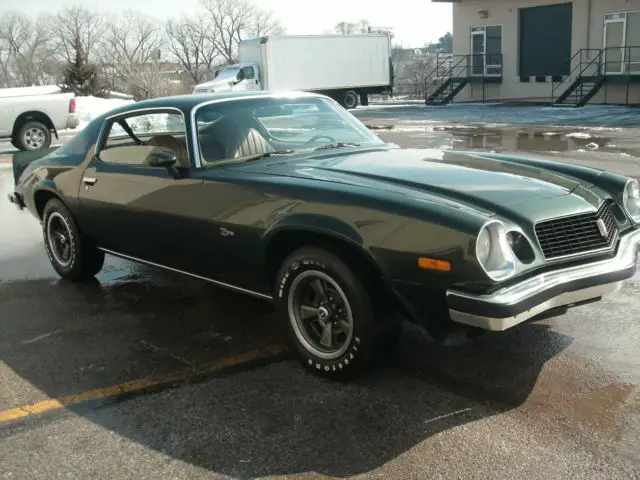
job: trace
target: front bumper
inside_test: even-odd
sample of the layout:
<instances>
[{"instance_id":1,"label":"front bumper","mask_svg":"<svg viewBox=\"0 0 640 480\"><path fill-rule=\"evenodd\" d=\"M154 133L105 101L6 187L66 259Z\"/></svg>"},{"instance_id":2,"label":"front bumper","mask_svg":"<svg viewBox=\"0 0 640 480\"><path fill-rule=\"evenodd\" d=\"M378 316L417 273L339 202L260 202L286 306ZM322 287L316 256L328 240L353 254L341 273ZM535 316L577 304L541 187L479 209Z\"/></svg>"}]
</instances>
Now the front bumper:
<instances>
[{"instance_id":1,"label":"front bumper","mask_svg":"<svg viewBox=\"0 0 640 480\"><path fill-rule=\"evenodd\" d=\"M553 308L569 306L600 298L621 288L623 280L630 278L635 274L637 266L637 258L640 251L640 230L635 230L621 237L617 254L614 258L583 265L571 267L544 273L497 291L488 295L476 295L454 290L447 290L447 304L451 321L495 331L505 330L539 315Z\"/></svg>"}]
</instances>

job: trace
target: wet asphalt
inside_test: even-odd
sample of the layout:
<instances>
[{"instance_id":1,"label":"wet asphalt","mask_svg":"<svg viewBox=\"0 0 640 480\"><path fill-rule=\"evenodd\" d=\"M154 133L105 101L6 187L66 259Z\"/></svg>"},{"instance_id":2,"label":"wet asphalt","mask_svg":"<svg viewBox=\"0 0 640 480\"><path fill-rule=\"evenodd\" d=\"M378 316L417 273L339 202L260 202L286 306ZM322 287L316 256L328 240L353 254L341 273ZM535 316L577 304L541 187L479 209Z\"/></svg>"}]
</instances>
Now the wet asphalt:
<instances>
[{"instance_id":1,"label":"wet asphalt","mask_svg":"<svg viewBox=\"0 0 640 480\"><path fill-rule=\"evenodd\" d=\"M509 479L617 479L640 478L640 274L629 280L623 289L599 303L579 307L558 318L525 325L455 348L438 347L418 328L405 326L400 347L381 367L353 384L328 383L307 373L282 349L283 339L267 303L233 294L193 279L108 257L105 268L92 283L72 284L57 279L45 255L39 224L25 212L19 212L4 200L12 185L10 171L0 156L0 414L61 397L139 381L140 388L0 422L0 479L98 478L183 479L216 478L294 478ZM580 163L593 163L640 178L640 133L629 128L612 131L554 128L531 129L438 125L384 118L363 110L362 118L387 140L405 146L488 149L498 151L525 150L534 155L560 155Z\"/></svg>"}]
</instances>

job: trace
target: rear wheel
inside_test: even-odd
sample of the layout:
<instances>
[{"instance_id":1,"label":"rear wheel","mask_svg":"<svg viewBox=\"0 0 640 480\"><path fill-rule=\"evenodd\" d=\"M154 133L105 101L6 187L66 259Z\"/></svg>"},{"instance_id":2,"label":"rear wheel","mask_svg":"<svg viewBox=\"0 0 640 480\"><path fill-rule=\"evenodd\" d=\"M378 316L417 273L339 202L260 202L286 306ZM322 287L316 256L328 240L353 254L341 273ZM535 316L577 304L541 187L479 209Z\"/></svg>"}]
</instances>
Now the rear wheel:
<instances>
[{"instance_id":1,"label":"rear wheel","mask_svg":"<svg viewBox=\"0 0 640 480\"><path fill-rule=\"evenodd\" d=\"M38 150L49 147L51 143L51 133L45 125L39 122L32 121L24 124L19 130L14 142L15 146L22 150Z\"/></svg>"},{"instance_id":2,"label":"rear wheel","mask_svg":"<svg viewBox=\"0 0 640 480\"><path fill-rule=\"evenodd\" d=\"M373 301L360 278L340 259L329 251L308 247L294 252L283 263L276 282L276 306L278 314L286 329L293 350L306 368L324 377L332 379L350 379L362 374L372 363L383 331Z\"/></svg>"},{"instance_id":3,"label":"rear wheel","mask_svg":"<svg viewBox=\"0 0 640 480\"><path fill-rule=\"evenodd\" d=\"M90 278L101 270L104 262L104 253L95 248L80 232L71 214L63 203L57 199L51 199L46 204L43 213L43 232L46 250L53 267L62 278L73 281Z\"/></svg>"},{"instance_id":4,"label":"rear wheel","mask_svg":"<svg viewBox=\"0 0 640 480\"><path fill-rule=\"evenodd\" d=\"M358 103L358 96L356 92L354 91L346 91L343 95L343 100L342 102L345 108L350 109L354 109L357 107Z\"/></svg>"}]
</instances>

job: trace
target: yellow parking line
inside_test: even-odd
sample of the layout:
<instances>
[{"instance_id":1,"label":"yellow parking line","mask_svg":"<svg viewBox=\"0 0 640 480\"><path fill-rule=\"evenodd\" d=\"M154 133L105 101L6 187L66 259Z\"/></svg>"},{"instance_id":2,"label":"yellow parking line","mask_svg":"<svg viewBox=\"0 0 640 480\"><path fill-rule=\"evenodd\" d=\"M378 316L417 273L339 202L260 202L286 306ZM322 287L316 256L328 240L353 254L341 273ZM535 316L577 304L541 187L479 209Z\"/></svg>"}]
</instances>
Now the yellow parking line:
<instances>
[{"instance_id":1,"label":"yellow parking line","mask_svg":"<svg viewBox=\"0 0 640 480\"><path fill-rule=\"evenodd\" d=\"M57 410L91 400L113 397L123 394L142 390L157 386L165 385L197 376L222 370L228 368L242 365L253 361L269 359L286 351L283 345L274 345L250 351L230 357L220 359L199 367L195 371L191 369L174 372L156 379L152 378L143 378L120 384L47 400L30 405L0 411L0 422L7 422L31 415Z\"/></svg>"}]
</instances>

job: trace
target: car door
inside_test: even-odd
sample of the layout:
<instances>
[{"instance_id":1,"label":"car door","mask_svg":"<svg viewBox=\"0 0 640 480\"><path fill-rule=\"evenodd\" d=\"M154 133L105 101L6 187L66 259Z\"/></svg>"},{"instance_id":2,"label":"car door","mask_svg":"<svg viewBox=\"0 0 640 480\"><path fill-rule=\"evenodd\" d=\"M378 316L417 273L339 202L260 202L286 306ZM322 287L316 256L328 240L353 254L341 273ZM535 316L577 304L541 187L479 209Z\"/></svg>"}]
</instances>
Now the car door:
<instances>
[{"instance_id":1,"label":"car door","mask_svg":"<svg viewBox=\"0 0 640 480\"><path fill-rule=\"evenodd\" d=\"M164 109L138 111L132 114L107 119L98 143L96 153L84 171L79 194L83 227L99 246L120 254L174 268L184 268L186 264L185 255L189 250L189 241L196 222L191 214L189 205L201 195L203 184L202 180L190 176L190 153L186 133L184 116L179 110ZM169 150L177 154L178 164L174 169L149 164L150 153L161 149ZM121 125L129 126L129 133Z\"/></svg>"}]
</instances>

